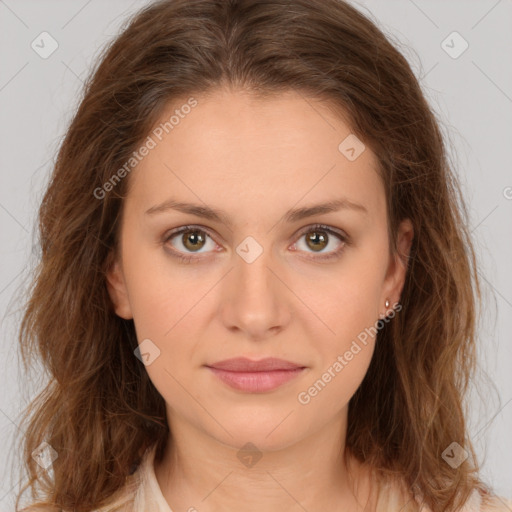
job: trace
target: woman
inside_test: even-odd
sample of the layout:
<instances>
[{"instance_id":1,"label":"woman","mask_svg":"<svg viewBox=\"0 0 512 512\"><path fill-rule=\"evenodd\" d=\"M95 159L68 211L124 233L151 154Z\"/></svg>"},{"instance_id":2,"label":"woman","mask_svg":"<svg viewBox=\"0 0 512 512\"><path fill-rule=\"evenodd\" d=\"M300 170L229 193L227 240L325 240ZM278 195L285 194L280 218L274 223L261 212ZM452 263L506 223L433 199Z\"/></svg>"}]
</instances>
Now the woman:
<instances>
[{"instance_id":1,"label":"woman","mask_svg":"<svg viewBox=\"0 0 512 512\"><path fill-rule=\"evenodd\" d=\"M221 510L439 511L506 510L512 503L497 495L480 479L462 404L475 364L476 301L480 296L475 259L458 189L435 118L408 63L372 22L343 1L163 0L144 8L102 56L60 150L53 175L40 209L42 260L19 335L24 361L37 352L53 378L26 414L25 460L33 493L39 498L28 510L216 511Z\"/></svg>"}]
</instances>

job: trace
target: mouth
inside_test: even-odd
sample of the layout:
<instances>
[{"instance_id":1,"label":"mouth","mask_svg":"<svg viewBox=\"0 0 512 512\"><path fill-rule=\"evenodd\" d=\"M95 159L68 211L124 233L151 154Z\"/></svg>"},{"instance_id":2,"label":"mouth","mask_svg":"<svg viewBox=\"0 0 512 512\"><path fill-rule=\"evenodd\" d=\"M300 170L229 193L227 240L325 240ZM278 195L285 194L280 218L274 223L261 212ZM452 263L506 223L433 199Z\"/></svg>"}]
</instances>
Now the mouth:
<instances>
[{"instance_id":1,"label":"mouth","mask_svg":"<svg viewBox=\"0 0 512 512\"><path fill-rule=\"evenodd\" d=\"M206 366L212 373L227 385L232 388L240 391L254 393L270 391L275 389L295 378L301 374L307 368L302 365L276 358L267 358L262 360L256 361L245 358L234 358L207 365Z\"/></svg>"}]
</instances>

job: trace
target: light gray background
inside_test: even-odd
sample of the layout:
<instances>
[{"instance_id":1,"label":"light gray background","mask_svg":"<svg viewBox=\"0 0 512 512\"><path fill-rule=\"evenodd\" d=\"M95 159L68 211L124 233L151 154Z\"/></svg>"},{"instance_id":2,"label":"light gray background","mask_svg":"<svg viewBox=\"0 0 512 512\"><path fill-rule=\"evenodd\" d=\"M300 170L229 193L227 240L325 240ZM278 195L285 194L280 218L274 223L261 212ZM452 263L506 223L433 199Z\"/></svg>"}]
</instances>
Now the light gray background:
<instances>
[{"instance_id":1,"label":"light gray background","mask_svg":"<svg viewBox=\"0 0 512 512\"><path fill-rule=\"evenodd\" d=\"M441 122L454 163L461 178L471 217L471 227L481 263L480 273L485 287L484 319L480 328L480 355L483 368L496 385L498 393L472 394L470 424L475 446L483 464L483 476L501 496L512 497L512 372L510 367L512 360L512 156L511 152L512 102L512 0L453 1L397 0L391 1L361 0L353 3L376 22L400 48L410 62ZM21 409L42 385L42 376L32 384L21 373L18 362L17 330L21 316L23 290L37 254L35 231L36 212L60 142L76 107L83 82L100 49L114 36L126 18L148 2L144 0L66 0L0 0L0 220L1 232L0 299L1 317L0 366L2 389L0 398L0 510L13 510L14 492L18 483L18 473L12 471L18 460L18 454L12 442L18 427ZM30 46L42 31L48 31L58 43L58 48L48 59L42 59ZM456 60L447 54L440 43L456 30L470 45ZM448 43L457 50L462 42L448 38Z\"/></svg>"}]
</instances>

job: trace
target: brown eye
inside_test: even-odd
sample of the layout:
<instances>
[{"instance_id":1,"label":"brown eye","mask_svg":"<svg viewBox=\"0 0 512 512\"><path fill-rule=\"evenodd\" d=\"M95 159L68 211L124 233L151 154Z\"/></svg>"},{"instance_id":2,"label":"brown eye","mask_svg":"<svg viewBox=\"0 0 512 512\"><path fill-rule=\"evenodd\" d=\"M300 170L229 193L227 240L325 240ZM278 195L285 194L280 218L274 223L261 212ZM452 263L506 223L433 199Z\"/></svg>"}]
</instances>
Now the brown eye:
<instances>
[{"instance_id":1,"label":"brown eye","mask_svg":"<svg viewBox=\"0 0 512 512\"><path fill-rule=\"evenodd\" d=\"M200 231L196 230L190 230L182 233L182 238L181 240L183 244L188 250L195 251L202 248L205 242L205 237Z\"/></svg>"},{"instance_id":2,"label":"brown eye","mask_svg":"<svg viewBox=\"0 0 512 512\"><path fill-rule=\"evenodd\" d=\"M315 251L321 251L327 246L328 242L328 236L325 231L315 230L309 232L306 237L306 242L308 246Z\"/></svg>"},{"instance_id":3,"label":"brown eye","mask_svg":"<svg viewBox=\"0 0 512 512\"><path fill-rule=\"evenodd\" d=\"M345 247L351 245L350 237L334 228L318 224L304 229L300 235L298 241L293 244L292 250L305 253L311 258L311 253L316 253L315 260L322 260L326 261L340 257ZM167 252L185 262L200 261L199 257L193 254L213 252L220 252L209 231L193 226L184 226L164 236L163 241ZM306 247L299 247L302 243ZM209 242L211 246L207 247Z\"/></svg>"},{"instance_id":4,"label":"brown eye","mask_svg":"<svg viewBox=\"0 0 512 512\"><path fill-rule=\"evenodd\" d=\"M164 240L165 243L171 246L172 251L185 255L195 253L200 253L207 252L210 250L215 249L216 245L209 234L204 230L194 227L185 226L166 236ZM207 247L209 242L212 247Z\"/></svg>"},{"instance_id":5,"label":"brown eye","mask_svg":"<svg viewBox=\"0 0 512 512\"><path fill-rule=\"evenodd\" d=\"M323 259L325 260L339 257L346 246L350 244L348 236L343 233L323 225L316 225L308 227L301 232L299 239L294 245L294 250L299 250L306 253L317 253L316 259ZM300 247L303 243L305 247Z\"/></svg>"}]
</instances>

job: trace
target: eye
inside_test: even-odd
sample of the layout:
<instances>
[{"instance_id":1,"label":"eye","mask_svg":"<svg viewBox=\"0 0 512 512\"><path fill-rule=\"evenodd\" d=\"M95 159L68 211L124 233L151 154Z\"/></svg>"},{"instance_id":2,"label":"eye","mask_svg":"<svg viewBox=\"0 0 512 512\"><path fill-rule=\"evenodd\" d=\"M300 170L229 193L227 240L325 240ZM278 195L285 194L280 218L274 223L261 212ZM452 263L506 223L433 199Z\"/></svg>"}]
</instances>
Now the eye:
<instances>
[{"instance_id":1,"label":"eye","mask_svg":"<svg viewBox=\"0 0 512 512\"><path fill-rule=\"evenodd\" d=\"M299 241L293 245L293 250L295 250L303 236L305 236L305 242L304 247L306 247L305 252L309 252L308 249L312 249L313 253L321 254L317 259L321 259L325 260L340 257L346 245L349 245L349 241L348 236L343 233L328 226L318 224L308 227L300 233ZM333 248L331 251L324 251L324 249L330 245L332 246L331 241L333 241L331 235L333 235L338 242L337 248ZM325 252L328 254L323 254Z\"/></svg>"},{"instance_id":2,"label":"eye","mask_svg":"<svg viewBox=\"0 0 512 512\"><path fill-rule=\"evenodd\" d=\"M166 236L164 242L168 243L177 238L177 245L170 244L173 246L172 255L177 257L185 261L189 261L195 258L194 257L185 255L186 251L192 251L192 253L199 253L201 249L207 245L207 239L210 239L213 245L210 249L214 249L216 245L206 231L197 227L191 226L184 226Z\"/></svg>"},{"instance_id":3,"label":"eye","mask_svg":"<svg viewBox=\"0 0 512 512\"><path fill-rule=\"evenodd\" d=\"M342 232L328 226L317 224L308 227L301 231L299 235L299 240L293 244L292 249L294 252L300 244L301 238L306 235L304 247L303 251L316 253L320 256L313 256L314 259L326 260L339 257L345 246L350 245L349 237ZM185 262L189 263L198 258L193 255L195 253L201 254L203 252L216 251L216 245L211 236L206 230L197 226L184 226L168 234L164 238L164 243L172 246L169 250L171 255ZM338 245L330 251L324 251L325 248L332 244L332 234L338 242ZM210 246L208 249L208 241L210 241ZM176 243L172 243L175 238Z\"/></svg>"}]
</instances>

